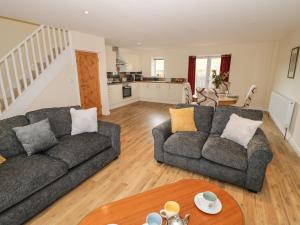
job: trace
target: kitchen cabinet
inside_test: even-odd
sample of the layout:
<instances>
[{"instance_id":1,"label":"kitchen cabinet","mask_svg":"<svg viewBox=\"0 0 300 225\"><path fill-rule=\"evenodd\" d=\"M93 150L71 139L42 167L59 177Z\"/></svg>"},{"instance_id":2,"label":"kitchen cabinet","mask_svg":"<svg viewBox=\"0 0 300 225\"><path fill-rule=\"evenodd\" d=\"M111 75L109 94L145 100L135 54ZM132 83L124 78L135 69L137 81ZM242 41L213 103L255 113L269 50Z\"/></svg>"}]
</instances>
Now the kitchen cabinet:
<instances>
[{"instance_id":1,"label":"kitchen cabinet","mask_svg":"<svg viewBox=\"0 0 300 225\"><path fill-rule=\"evenodd\" d=\"M166 83L154 83L142 82L138 85L140 85L140 99L144 101L148 101L166 103L174 104L179 103L182 101L182 94L183 86L182 84Z\"/></svg>"},{"instance_id":2,"label":"kitchen cabinet","mask_svg":"<svg viewBox=\"0 0 300 225\"><path fill-rule=\"evenodd\" d=\"M181 103L182 99L183 88L183 84L169 83L142 82L138 82L134 83L129 83L132 89L132 96L127 98L123 98L122 89L123 84L108 85L109 94L110 108L112 109L138 101L144 101L174 104Z\"/></svg>"},{"instance_id":3,"label":"kitchen cabinet","mask_svg":"<svg viewBox=\"0 0 300 225\"><path fill-rule=\"evenodd\" d=\"M112 109L125 105L132 103L139 100L139 85L136 83L132 83L128 84L131 86L131 92L132 96L130 97L123 98L123 84L120 84L108 85L108 93L109 99L110 109Z\"/></svg>"}]
</instances>

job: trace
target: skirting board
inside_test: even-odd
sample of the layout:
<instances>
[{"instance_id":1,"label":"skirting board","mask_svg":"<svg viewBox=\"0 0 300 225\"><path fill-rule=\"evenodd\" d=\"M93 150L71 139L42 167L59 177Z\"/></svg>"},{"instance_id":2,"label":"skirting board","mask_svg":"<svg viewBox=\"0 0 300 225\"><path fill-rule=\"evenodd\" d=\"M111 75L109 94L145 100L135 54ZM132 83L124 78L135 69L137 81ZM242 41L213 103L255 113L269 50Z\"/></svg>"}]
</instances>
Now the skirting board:
<instances>
[{"instance_id":1,"label":"skirting board","mask_svg":"<svg viewBox=\"0 0 300 225\"><path fill-rule=\"evenodd\" d=\"M292 148L297 154L300 158L300 148L295 141L292 136L290 132L288 130L286 137L287 141L288 141ZM271 119L272 119L276 126L280 131L284 136L284 134L285 130L282 128L280 124L277 120L270 116L270 113L269 115Z\"/></svg>"}]
</instances>

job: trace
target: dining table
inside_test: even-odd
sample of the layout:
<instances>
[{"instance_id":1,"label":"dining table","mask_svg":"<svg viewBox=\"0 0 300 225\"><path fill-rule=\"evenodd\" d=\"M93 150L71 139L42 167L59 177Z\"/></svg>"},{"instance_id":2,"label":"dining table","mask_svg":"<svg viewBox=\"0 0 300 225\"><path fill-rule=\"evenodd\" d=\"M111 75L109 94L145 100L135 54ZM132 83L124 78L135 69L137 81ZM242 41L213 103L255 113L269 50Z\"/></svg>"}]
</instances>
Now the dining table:
<instances>
[{"instance_id":1,"label":"dining table","mask_svg":"<svg viewBox=\"0 0 300 225\"><path fill-rule=\"evenodd\" d=\"M238 101L239 97L237 96L219 96L217 100L218 107L219 106L226 106L235 105Z\"/></svg>"}]
</instances>

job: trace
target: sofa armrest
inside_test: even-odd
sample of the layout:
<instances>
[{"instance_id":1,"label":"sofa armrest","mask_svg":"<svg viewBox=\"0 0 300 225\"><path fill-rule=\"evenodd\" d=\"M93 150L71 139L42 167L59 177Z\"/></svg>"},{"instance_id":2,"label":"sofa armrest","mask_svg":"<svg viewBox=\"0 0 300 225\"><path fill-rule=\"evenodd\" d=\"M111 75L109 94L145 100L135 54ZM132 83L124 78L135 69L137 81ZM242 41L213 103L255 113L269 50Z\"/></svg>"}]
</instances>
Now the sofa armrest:
<instances>
[{"instance_id":1,"label":"sofa armrest","mask_svg":"<svg viewBox=\"0 0 300 225\"><path fill-rule=\"evenodd\" d=\"M152 134L154 138L154 156L156 160L160 162L164 162L164 157L163 153L164 151L163 147L164 143L171 134L172 134L171 129L171 121L170 119L166 121L157 126L152 129Z\"/></svg>"},{"instance_id":2,"label":"sofa armrest","mask_svg":"<svg viewBox=\"0 0 300 225\"><path fill-rule=\"evenodd\" d=\"M266 168L268 164L272 159L273 155L269 145L269 143L263 131L259 128L254 136L250 142L249 141L247 152L248 160L248 164L246 184L245 185L247 189L257 192L260 191L263 185L266 169Z\"/></svg>"},{"instance_id":3,"label":"sofa armrest","mask_svg":"<svg viewBox=\"0 0 300 225\"><path fill-rule=\"evenodd\" d=\"M98 119L98 133L107 136L111 138L111 141L112 147L118 156L120 153L120 133L121 129L120 125L109 122L103 121L99 121Z\"/></svg>"}]
</instances>

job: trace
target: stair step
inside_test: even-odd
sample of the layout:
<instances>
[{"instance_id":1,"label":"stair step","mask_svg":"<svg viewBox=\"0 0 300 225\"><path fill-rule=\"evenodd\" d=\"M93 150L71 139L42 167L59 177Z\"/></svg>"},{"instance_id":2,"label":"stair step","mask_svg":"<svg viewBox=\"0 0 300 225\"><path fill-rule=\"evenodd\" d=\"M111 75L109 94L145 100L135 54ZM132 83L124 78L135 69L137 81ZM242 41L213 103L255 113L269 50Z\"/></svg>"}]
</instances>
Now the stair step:
<instances>
[{"instance_id":1,"label":"stair step","mask_svg":"<svg viewBox=\"0 0 300 225\"><path fill-rule=\"evenodd\" d=\"M42 69L41 67L42 63L41 62L37 62L37 66L39 71L43 70ZM43 63L43 68L46 69L47 64L44 62Z\"/></svg>"},{"instance_id":2,"label":"stair step","mask_svg":"<svg viewBox=\"0 0 300 225\"><path fill-rule=\"evenodd\" d=\"M4 100L0 98L0 110L2 113L5 109ZM12 102L12 98L8 97L10 98L7 98L8 104L9 106Z\"/></svg>"}]
</instances>

